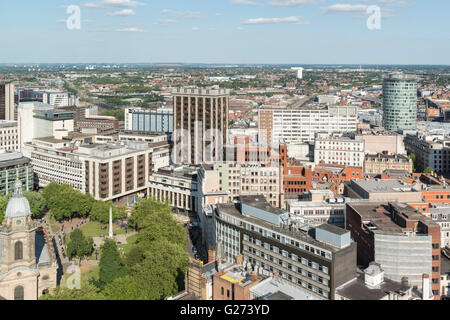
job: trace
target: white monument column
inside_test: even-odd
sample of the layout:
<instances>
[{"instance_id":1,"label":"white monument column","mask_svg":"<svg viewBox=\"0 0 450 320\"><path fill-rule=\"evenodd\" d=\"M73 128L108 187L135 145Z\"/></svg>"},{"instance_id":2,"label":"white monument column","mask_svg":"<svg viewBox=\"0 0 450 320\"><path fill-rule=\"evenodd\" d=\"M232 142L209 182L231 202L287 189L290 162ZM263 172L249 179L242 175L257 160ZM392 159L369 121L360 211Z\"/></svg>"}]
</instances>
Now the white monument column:
<instances>
[{"instance_id":1,"label":"white monument column","mask_svg":"<svg viewBox=\"0 0 450 320\"><path fill-rule=\"evenodd\" d=\"M112 207L110 207L109 218L109 238L113 238L113 228L112 211Z\"/></svg>"}]
</instances>

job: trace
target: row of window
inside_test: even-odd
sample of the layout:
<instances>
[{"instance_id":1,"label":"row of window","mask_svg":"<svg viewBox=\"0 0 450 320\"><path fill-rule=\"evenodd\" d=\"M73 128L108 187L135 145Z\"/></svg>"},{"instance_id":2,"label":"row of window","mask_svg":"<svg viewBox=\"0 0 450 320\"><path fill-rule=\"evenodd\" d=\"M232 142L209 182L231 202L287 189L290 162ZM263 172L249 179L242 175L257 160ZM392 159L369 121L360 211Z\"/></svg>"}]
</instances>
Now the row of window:
<instances>
[{"instance_id":1,"label":"row of window","mask_svg":"<svg viewBox=\"0 0 450 320\"><path fill-rule=\"evenodd\" d=\"M263 263L261 263L261 267L268 271L272 273L278 273L280 277L281 277L290 281L293 283L303 287L304 288L314 292L315 293L321 295L326 298L329 298L329 292L324 290L321 288L317 287L310 283L304 280L294 277L289 274L286 273L281 270L276 269L271 266L266 265ZM249 262L254 264L258 264L259 262L249 257Z\"/></svg>"},{"instance_id":2,"label":"row of window","mask_svg":"<svg viewBox=\"0 0 450 320\"><path fill-rule=\"evenodd\" d=\"M325 274L328 274L328 267L317 263L307 259L296 255L284 250L281 250L277 247L254 238L244 234L244 241L248 241L248 242L265 249L266 250L270 251L283 256L290 259L295 262L299 262L306 266L322 272Z\"/></svg>"}]
</instances>

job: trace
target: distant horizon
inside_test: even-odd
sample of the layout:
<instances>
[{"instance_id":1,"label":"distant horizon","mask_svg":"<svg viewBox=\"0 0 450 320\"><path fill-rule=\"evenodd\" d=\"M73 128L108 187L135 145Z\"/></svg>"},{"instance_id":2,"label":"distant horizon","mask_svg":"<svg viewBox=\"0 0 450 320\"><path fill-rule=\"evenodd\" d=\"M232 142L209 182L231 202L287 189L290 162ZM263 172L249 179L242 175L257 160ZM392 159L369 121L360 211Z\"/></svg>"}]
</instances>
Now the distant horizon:
<instances>
[{"instance_id":1,"label":"distant horizon","mask_svg":"<svg viewBox=\"0 0 450 320\"><path fill-rule=\"evenodd\" d=\"M392 63L388 64L366 63L309 63L302 64L296 63L241 63L227 62L219 63L197 62L96 62L91 61L87 62L0 62L0 66L23 65L37 65L35 64L44 65L91 65L95 64L102 65L174 65L210 65L227 66L231 65L244 66L257 66L261 65L272 66L329 66L337 67L342 66L362 66L360 67L375 66L381 67L388 66L396 66L400 67L405 66L411 66L444 67L450 67L450 64L423 64L419 63L409 64L400 64Z\"/></svg>"}]
</instances>

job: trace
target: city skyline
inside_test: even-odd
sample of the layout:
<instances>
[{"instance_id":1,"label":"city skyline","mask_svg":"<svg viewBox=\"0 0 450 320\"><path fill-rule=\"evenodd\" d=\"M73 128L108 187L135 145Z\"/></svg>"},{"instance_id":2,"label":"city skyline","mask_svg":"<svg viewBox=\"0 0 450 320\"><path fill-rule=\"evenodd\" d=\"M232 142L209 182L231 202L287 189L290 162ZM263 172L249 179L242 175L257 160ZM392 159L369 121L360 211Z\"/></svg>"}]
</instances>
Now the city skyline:
<instances>
[{"instance_id":1,"label":"city skyline","mask_svg":"<svg viewBox=\"0 0 450 320\"><path fill-rule=\"evenodd\" d=\"M450 4L440 0L429 2L406 0L349 0L341 2L336 0L283 0L261 1L233 0L209 2L201 0L190 3L176 0L171 2L118 0L74 0L66 3L52 0L45 4L30 2L24 11L24 1L0 3L1 12L10 12L2 17L0 34L7 49L0 54L0 62L7 63L165 63L258 64L361 64L446 65L450 64L447 53L450 46L446 32L448 25L445 15ZM370 30L366 24L370 15L366 13L367 6L378 5L381 10L381 25L379 30ZM81 11L81 29L68 30L66 23L70 15L66 11L70 5L77 5ZM40 43L29 50L30 42L17 39L30 39L32 43ZM426 11L427 17L421 14Z\"/></svg>"}]
</instances>

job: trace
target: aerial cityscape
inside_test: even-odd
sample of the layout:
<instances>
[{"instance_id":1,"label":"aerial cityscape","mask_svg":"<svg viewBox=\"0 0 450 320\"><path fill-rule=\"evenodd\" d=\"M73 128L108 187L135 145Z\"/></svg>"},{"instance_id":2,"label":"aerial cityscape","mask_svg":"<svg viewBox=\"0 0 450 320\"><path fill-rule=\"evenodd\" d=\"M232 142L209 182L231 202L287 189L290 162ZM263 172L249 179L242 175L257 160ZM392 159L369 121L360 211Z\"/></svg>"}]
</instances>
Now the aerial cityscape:
<instances>
[{"instance_id":1,"label":"aerial cityscape","mask_svg":"<svg viewBox=\"0 0 450 320\"><path fill-rule=\"evenodd\" d=\"M101 300L202 301L263 301L269 304L240 313L268 315L270 301L385 300L450 300L450 88L449 3L438 1L442 7L405 31L407 22L424 10L423 2L410 0L333 1L299 0L223 0L214 2L104 0L51 2L3 1L0 5L1 46L0 58L0 300ZM217 311L186 306L178 314L214 316Z\"/></svg>"}]
</instances>

